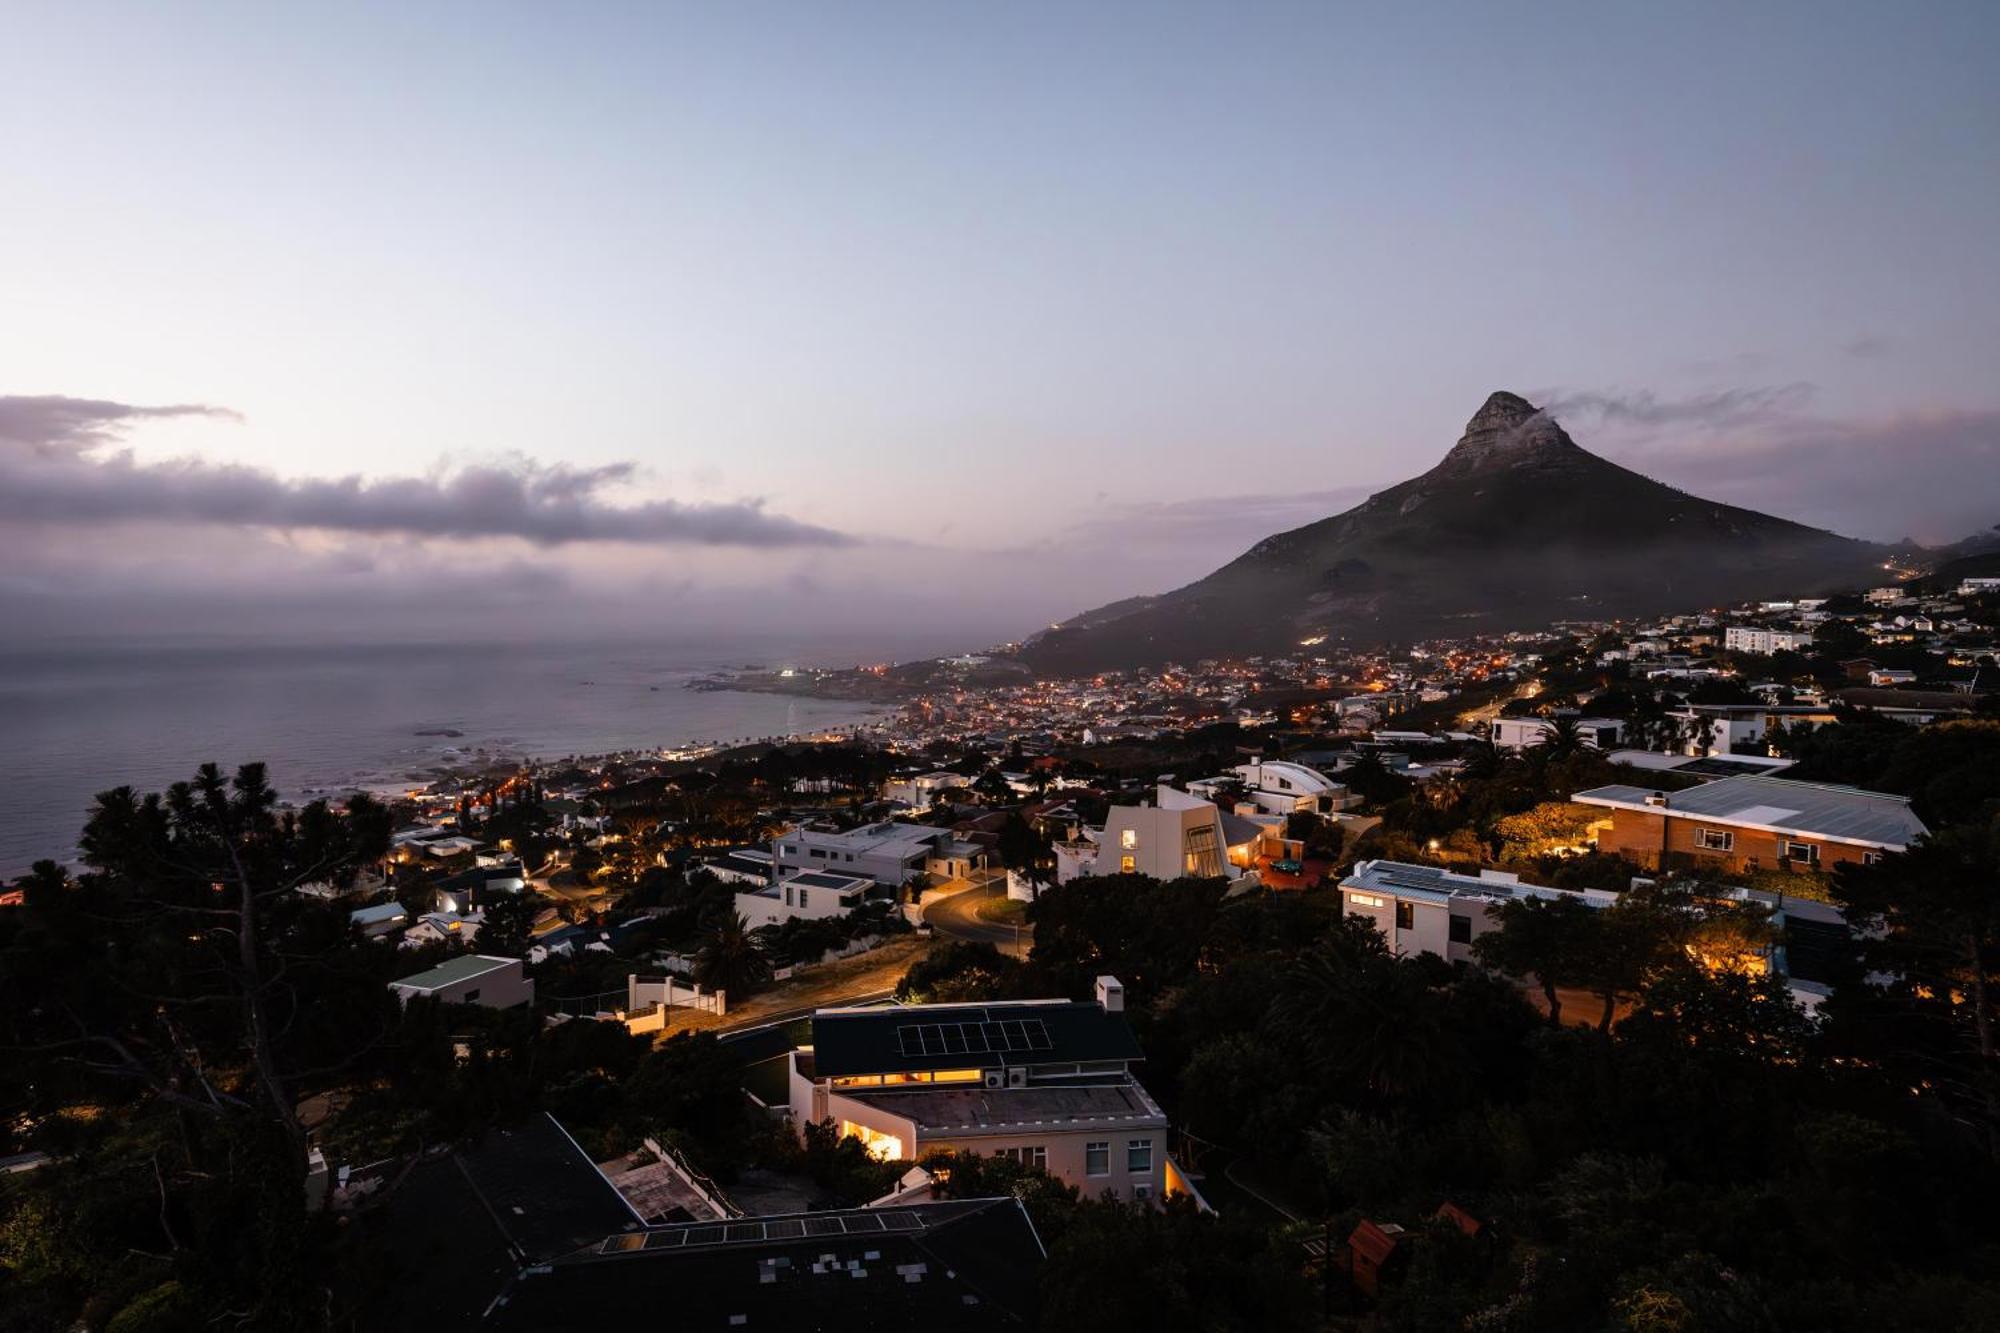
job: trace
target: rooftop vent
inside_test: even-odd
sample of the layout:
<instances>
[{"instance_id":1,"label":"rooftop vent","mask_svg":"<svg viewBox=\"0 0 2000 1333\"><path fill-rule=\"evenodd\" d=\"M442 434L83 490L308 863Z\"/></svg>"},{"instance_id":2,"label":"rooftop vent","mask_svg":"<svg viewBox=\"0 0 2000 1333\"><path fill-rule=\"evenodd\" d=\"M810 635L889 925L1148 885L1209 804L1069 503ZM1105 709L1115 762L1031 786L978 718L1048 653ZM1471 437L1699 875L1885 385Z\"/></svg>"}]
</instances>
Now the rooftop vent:
<instances>
[{"instance_id":1,"label":"rooftop vent","mask_svg":"<svg viewBox=\"0 0 2000 1333\"><path fill-rule=\"evenodd\" d=\"M1670 803L1667 793L1660 791L1654 791L1647 794L1644 799L1644 804L1648 806L1663 809L1668 808Z\"/></svg>"},{"instance_id":2,"label":"rooftop vent","mask_svg":"<svg viewBox=\"0 0 2000 1333\"><path fill-rule=\"evenodd\" d=\"M1105 1013L1121 1013L1124 1008L1123 984L1114 977L1106 975L1095 978L1095 999Z\"/></svg>"}]
</instances>

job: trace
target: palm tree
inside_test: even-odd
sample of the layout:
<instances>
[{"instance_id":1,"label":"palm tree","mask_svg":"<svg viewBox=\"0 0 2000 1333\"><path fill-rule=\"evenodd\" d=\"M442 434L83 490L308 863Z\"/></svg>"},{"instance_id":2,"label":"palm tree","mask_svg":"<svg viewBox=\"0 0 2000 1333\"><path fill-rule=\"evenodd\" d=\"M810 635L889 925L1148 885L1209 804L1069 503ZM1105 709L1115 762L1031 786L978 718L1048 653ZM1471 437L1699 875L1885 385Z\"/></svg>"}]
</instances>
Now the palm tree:
<instances>
[{"instance_id":1,"label":"palm tree","mask_svg":"<svg viewBox=\"0 0 2000 1333\"><path fill-rule=\"evenodd\" d=\"M771 967L763 943L751 931L743 915L732 911L721 917L707 940L697 952L693 976L695 981L713 991L724 991L737 995L748 993L771 976Z\"/></svg>"},{"instance_id":2,"label":"palm tree","mask_svg":"<svg viewBox=\"0 0 2000 1333\"><path fill-rule=\"evenodd\" d=\"M1574 716L1565 713L1553 717L1543 743L1549 757L1558 759L1571 757L1584 747L1583 736Z\"/></svg>"}]
</instances>

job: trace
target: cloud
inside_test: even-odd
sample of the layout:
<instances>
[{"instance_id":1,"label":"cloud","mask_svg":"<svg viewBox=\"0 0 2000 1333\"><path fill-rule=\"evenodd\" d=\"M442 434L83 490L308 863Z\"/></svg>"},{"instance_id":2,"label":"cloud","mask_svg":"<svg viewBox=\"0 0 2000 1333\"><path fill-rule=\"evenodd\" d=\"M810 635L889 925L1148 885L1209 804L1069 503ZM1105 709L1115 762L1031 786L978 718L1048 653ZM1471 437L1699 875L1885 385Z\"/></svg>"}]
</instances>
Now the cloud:
<instances>
[{"instance_id":1,"label":"cloud","mask_svg":"<svg viewBox=\"0 0 2000 1333\"><path fill-rule=\"evenodd\" d=\"M1681 397L1663 398L1648 390L1626 391L1548 391L1537 396L1545 413L1567 421L1579 417L1593 418L1607 424L1632 427L1695 426L1713 429L1764 423L1793 416L1811 399L1815 387L1802 381L1779 386L1725 388Z\"/></svg>"},{"instance_id":2,"label":"cloud","mask_svg":"<svg viewBox=\"0 0 2000 1333\"><path fill-rule=\"evenodd\" d=\"M190 459L143 463L126 451L103 453L135 420L193 415L235 418L229 410L205 406L150 407L55 397L0 397L0 441L18 447L0 450L0 521L79 524L138 522L280 529L310 529L383 536L522 539L541 545L600 542L758 547L827 547L853 544L848 535L766 511L762 499L691 503L661 499L619 506L604 499L604 491L632 480L636 468L626 462L589 469L523 460L467 466L425 477L286 479L263 469Z\"/></svg>"},{"instance_id":3,"label":"cloud","mask_svg":"<svg viewBox=\"0 0 2000 1333\"><path fill-rule=\"evenodd\" d=\"M1620 453L1620 461L1697 493L1860 536L1890 541L1906 537L1931 543L1955 540L2000 521L2000 409L1913 412L1873 420L1841 421L1802 417L1774 420L1761 429L1685 436Z\"/></svg>"},{"instance_id":4,"label":"cloud","mask_svg":"<svg viewBox=\"0 0 2000 1333\"><path fill-rule=\"evenodd\" d=\"M138 420L201 416L241 422L241 415L228 408L196 404L157 406L138 406L102 400L79 399L55 395L35 396L0 396L0 441L24 445L40 454L79 453L106 443L117 437L127 425Z\"/></svg>"}]
</instances>

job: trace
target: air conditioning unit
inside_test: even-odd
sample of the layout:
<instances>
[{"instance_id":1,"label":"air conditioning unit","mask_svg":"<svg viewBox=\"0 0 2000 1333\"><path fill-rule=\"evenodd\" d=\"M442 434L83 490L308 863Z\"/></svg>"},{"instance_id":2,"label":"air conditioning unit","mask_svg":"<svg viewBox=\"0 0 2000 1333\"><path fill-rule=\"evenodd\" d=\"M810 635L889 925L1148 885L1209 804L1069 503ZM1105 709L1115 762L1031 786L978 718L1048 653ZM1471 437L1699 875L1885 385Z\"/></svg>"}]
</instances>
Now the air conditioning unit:
<instances>
[{"instance_id":1,"label":"air conditioning unit","mask_svg":"<svg viewBox=\"0 0 2000 1333\"><path fill-rule=\"evenodd\" d=\"M988 1089L1002 1089L1005 1085L1005 1074L998 1070L985 1071L983 1078L984 1086Z\"/></svg>"},{"instance_id":2,"label":"air conditioning unit","mask_svg":"<svg viewBox=\"0 0 2000 1333\"><path fill-rule=\"evenodd\" d=\"M1011 1068L1006 1071L1007 1086L1014 1088L1025 1088L1028 1084L1028 1071L1024 1068Z\"/></svg>"}]
</instances>

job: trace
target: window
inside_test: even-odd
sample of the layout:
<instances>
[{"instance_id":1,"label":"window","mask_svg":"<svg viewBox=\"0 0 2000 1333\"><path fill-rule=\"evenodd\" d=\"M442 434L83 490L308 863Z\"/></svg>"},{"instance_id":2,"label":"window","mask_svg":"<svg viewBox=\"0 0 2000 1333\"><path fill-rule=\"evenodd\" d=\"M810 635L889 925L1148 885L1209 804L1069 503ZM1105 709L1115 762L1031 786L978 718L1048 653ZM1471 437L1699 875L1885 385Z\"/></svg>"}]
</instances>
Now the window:
<instances>
[{"instance_id":1,"label":"window","mask_svg":"<svg viewBox=\"0 0 2000 1333\"><path fill-rule=\"evenodd\" d=\"M802 910L806 909L808 905L808 890L802 887L798 891L798 907Z\"/></svg>"},{"instance_id":2,"label":"window","mask_svg":"<svg viewBox=\"0 0 2000 1333\"><path fill-rule=\"evenodd\" d=\"M1817 845L1795 840L1788 840L1783 843L1783 854L1786 859L1811 864L1817 864L1819 851Z\"/></svg>"},{"instance_id":3,"label":"window","mask_svg":"<svg viewBox=\"0 0 2000 1333\"><path fill-rule=\"evenodd\" d=\"M1350 903L1355 906L1374 908L1380 908L1385 905L1385 900L1381 897L1376 895L1357 892L1349 892Z\"/></svg>"},{"instance_id":4,"label":"window","mask_svg":"<svg viewBox=\"0 0 2000 1333\"><path fill-rule=\"evenodd\" d=\"M1185 836L1186 854L1186 869L1189 874L1206 877L1218 876L1224 874L1223 859L1218 846L1217 829L1213 826L1203 826L1188 830Z\"/></svg>"},{"instance_id":5,"label":"window","mask_svg":"<svg viewBox=\"0 0 2000 1333\"><path fill-rule=\"evenodd\" d=\"M822 849L814 848L809 850L809 854L812 858L819 859L825 859L827 853Z\"/></svg>"},{"instance_id":6,"label":"window","mask_svg":"<svg viewBox=\"0 0 2000 1333\"><path fill-rule=\"evenodd\" d=\"M1120 838L1121 847L1128 850L1136 848L1138 839L1137 830L1128 828L1121 831Z\"/></svg>"},{"instance_id":7,"label":"window","mask_svg":"<svg viewBox=\"0 0 2000 1333\"><path fill-rule=\"evenodd\" d=\"M1136 858L1131 855L1123 855L1120 860L1120 868L1122 873L1133 873L1136 869Z\"/></svg>"},{"instance_id":8,"label":"window","mask_svg":"<svg viewBox=\"0 0 2000 1333\"><path fill-rule=\"evenodd\" d=\"M1414 928L1414 907L1412 903L1399 900L1396 904L1396 929L1401 930L1410 930Z\"/></svg>"},{"instance_id":9,"label":"window","mask_svg":"<svg viewBox=\"0 0 2000 1333\"><path fill-rule=\"evenodd\" d=\"M1880 863L1883 855L1881 851L1877 850L1871 850L1863 853L1862 862L1866 865L1874 865Z\"/></svg>"},{"instance_id":10,"label":"window","mask_svg":"<svg viewBox=\"0 0 2000 1333\"><path fill-rule=\"evenodd\" d=\"M784 892L784 899L786 907L792 906L794 901L794 890L792 886L786 885Z\"/></svg>"},{"instance_id":11,"label":"window","mask_svg":"<svg viewBox=\"0 0 2000 1333\"><path fill-rule=\"evenodd\" d=\"M459 1003L472 1003L477 1001L481 992L479 988L474 988L464 993Z\"/></svg>"},{"instance_id":12,"label":"window","mask_svg":"<svg viewBox=\"0 0 2000 1333\"><path fill-rule=\"evenodd\" d=\"M1451 914L1449 918L1449 940L1454 943L1469 944L1472 939L1472 920L1469 916Z\"/></svg>"},{"instance_id":13,"label":"window","mask_svg":"<svg viewBox=\"0 0 2000 1333\"><path fill-rule=\"evenodd\" d=\"M1038 1146L1010 1147L998 1149L993 1156L1046 1170L1047 1166L1047 1153L1046 1146Z\"/></svg>"},{"instance_id":14,"label":"window","mask_svg":"<svg viewBox=\"0 0 2000 1333\"><path fill-rule=\"evenodd\" d=\"M1085 1168L1087 1176L1103 1176L1109 1174L1109 1141L1087 1142L1085 1148Z\"/></svg>"},{"instance_id":15,"label":"window","mask_svg":"<svg viewBox=\"0 0 2000 1333\"><path fill-rule=\"evenodd\" d=\"M1702 828L1697 830L1696 837L1697 846L1702 850L1720 852L1728 852L1733 850L1733 832L1728 830Z\"/></svg>"},{"instance_id":16,"label":"window","mask_svg":"<svg viewBox=\"0 0 2000 1333\"><path fill-rule=\"evenodd\" d=\"M1127 1171L1134 1173L1150 1173L1153 1165L1153 1141L1148 1138L1129 1140L1127 1146Z\"/></svg>"}]
</instances>

